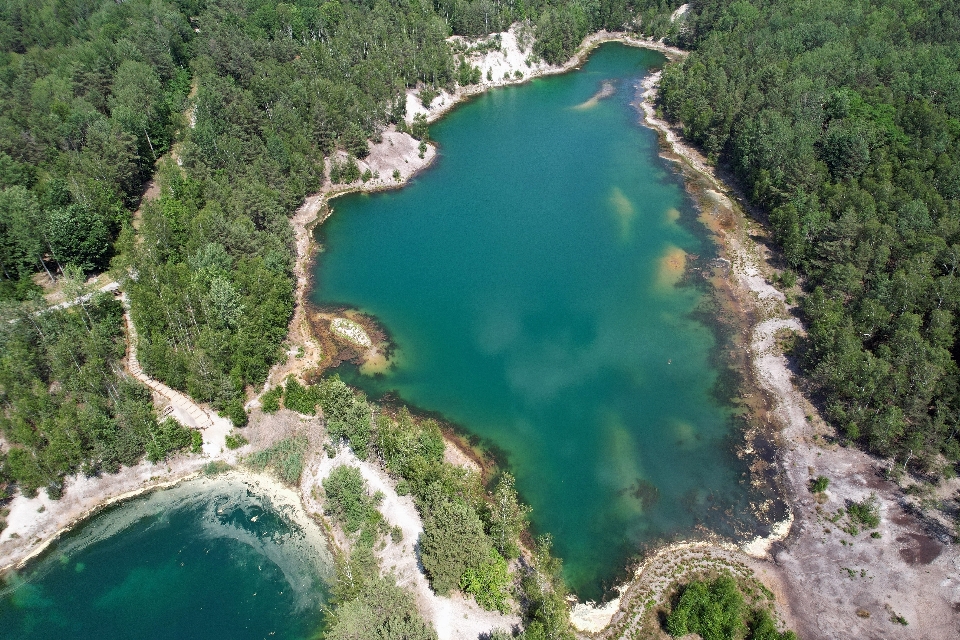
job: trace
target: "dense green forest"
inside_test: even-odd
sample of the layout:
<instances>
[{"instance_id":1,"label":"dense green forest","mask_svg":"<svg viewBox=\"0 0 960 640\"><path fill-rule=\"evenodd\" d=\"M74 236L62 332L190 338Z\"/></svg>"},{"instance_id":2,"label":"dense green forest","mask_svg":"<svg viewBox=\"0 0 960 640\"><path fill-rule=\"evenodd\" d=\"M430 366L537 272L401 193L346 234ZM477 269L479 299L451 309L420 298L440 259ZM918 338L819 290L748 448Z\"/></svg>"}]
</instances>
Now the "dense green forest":
<instances>
[{"instance_id":1,"label":"dense green forest","mask_svg":"<svg viewBox=\"0 0 960 640\"><path fill-rule=\"evenodd\" d=\"M787 289L799 282L802 312L810 332L795 350L817 400L844 436L919 472L949 473L960 456L960 396L956 336L960 298L960 3L954 1L868 0L697 0L678 24L668 20L679 1L629 0L423 1L270 0L0 0L0 345L0 430L6 443L1 475L30 493L44 487L56 497L66 474L108 472L147 456L154 461L191 443L190 433L155 417L148 393L122 373L123 325L120 303L103 296L67 309L42 312L36 279L113 270L125 284L140 335L139 353L146 372L245 423L243 400L278 359L293 305L292 240L288 217L322 181L325 157L338 148L362 158L371 139L404 116L406 88L469 82L446 39L450 34L482 35L528 20L535 37L534 52L552 64L565 61L588 32L633 27L691 50L687 59L664 69L660 110L734 179L774 232ZM416 500L425 521L424 566L438 591L461 589L498 607L503 562L517 555L516 540L525 516L508 482L491 501L477 482L444 467L435 427L403 416L375 416L366 401L331 382L286 390L286 402L328 410L331 430L362 455L376 452ZM536 560L541 570L525 587L529 638L562 635L563 588L547 543ZM373 581L358 589L402 600L388 585ZM141 207L142 191L155 176L161 196Z\"/></svg>"},{"instance_id":2,"label":"dense green forest","mask_svg":"<svg viewBox=\"0 0 960 640\"><path fill-rule=\"evenodd\" d=\"M89 301L67 309L43 311L29 304L7 310L0 318L0 407L0 431L12 446L6 455L4 472L29 496L44 486L52 498L61 495L63 476L79 471L90 474L102 471L112 472L140 460L146 453L152 461L162 460L169 452L193 445L193 432L168 419L158 423L149 390L122 374L120 361L126 350L122 305L108 294L100 294Z\"/></svg>"},{"instance_id":3,"label":"dense green forest","mask_svg":"<svg viewBox=\"0 0 960 640\"><path fill-rule=\"evenodd\" d=\"M960 2L810 0L803 2L744 0L734 2L699 0L676 41L693 51L684 62L667 67L661 82L660 107L710 157L728 170L772 227L786 269L782 282L789 287L799 275L803 289L801 307L810 333L795 350L827 417L848 438L917 471L949 474L960 455L960 401L955 337L960 291ZM938 460L941 452L952 462L946 468Z\"/></svg>"}]
</instances>

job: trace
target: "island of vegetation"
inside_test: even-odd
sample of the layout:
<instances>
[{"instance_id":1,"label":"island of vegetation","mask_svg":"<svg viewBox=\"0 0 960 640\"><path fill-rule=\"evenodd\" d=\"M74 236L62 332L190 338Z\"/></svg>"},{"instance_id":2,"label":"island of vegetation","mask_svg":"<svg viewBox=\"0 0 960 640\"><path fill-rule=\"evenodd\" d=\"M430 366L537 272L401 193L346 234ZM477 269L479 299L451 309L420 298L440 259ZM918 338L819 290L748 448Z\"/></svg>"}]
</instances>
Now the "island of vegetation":
<instances>
[{"instance_id":1,"label":"island of vegetation","mask_svg":"<svg viewBox=\"0 0 960 640\"><path fill-rule=\"evenodd\" d=\"M960 9L956 2L716 1L583 0L522 3L223 0L5 0L0 3L0 299L0 497L5 501L0 552L15 565L43 541L19 537L10 510L31 500L64 501L78 485L124 477L130 488L165 479L240 463L300 487L305 507L328 525L339 569L325 632L329 638L429 638L481 632L492 638L632 637L789 638L784 622L807 638L847 634L948 635L956 629L955 597L947 586L956 532L960 410L956 345L960 211ZM730 214L723 239L744 312L753 323L749 345L757 387L769 396L754 410L781 434L779 464L793 504L795 524L789 538L751 556L718 542L683 544L651 553L599 623L571 625L567 593L548 538L532 540L509 474L457 458L437 423L404 410L376 405L335 378L310 376L334 336L313 334L302 307L312 224L332 192L399 185L433 156L427 122L472 91L574 67L593 43L610 36L679 51L663 71L647 122L664 126L665 154L679 161L705 212ZM435 598L464 593L475 621L454 624ZM377 152L397 140L409 153L392 164ZM337 325L356 340L371 333L348 318ZM793 387L783 351L798 368L800 392ZM500 78L486 59L503 52Z\"/></svg>"}]
</instances>

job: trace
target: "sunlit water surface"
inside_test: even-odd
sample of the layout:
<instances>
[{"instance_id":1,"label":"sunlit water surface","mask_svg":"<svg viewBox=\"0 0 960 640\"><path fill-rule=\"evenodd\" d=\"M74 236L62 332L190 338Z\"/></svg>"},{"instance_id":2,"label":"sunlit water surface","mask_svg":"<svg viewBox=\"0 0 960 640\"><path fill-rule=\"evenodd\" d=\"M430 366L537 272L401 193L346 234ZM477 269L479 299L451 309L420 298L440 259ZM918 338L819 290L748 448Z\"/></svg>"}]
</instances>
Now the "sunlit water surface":
<instances>
[{"instance_id":1,"label":"sunlit water surface","mask_svg":"<svg viewBox=\"0 0 960 640\"><path fill-rule=\"evenodd\" d=\"M297 640L315 637L320 627L332 564L321 530L288 507L274 504L266 491L229 477L193 481L108 509L69 534L26 571L9 578L0 595L0 638L13 640L194 639L246 639Z\"/></svg>"},{"instance_id":2,"label":"sunlit water surface","mask_svg":"<svg viewBox=\"0 0 960 640\"><path fill-rule=\"evenodd\" d=\"M686 260L707 261L715 251L674 168L659 156L656 134L643 126L635 103L641 79L665 60L659 53L612 44L598 48L581 70L483 94L447 115L430 129L441 150L435 165L401 190L373 195L351 195L333 201L334 215L319 230L321 244L312 299L319 305L346 305L376 316L398 345L396 364L385 376L369 377L343 366L340 373L376 397L389 390L421 409L438 412L503 451L523 498L532 505L535 531L552 534L570 585L583 597L597 597L646 542L691 535L699 524L729 535L749 521L742 465L732 453L732 406L717 398L716 335L696 311L707 297L706 287L681 283ZM591 100L607 83L616 90L610 97Z\"/></svg>"}]
</instances>

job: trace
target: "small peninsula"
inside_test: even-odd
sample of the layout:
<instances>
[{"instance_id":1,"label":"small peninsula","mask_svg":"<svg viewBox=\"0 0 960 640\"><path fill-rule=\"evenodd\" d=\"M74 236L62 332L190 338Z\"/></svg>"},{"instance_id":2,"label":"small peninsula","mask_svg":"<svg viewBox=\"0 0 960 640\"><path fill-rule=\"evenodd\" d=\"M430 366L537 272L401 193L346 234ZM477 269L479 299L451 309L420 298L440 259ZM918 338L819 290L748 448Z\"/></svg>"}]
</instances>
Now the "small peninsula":
<instances>
[{"instance_id":1,"label":"small peninsula","mask_svg":"<svg viewBox=\"0 0 960 640\"><path fill-rule=\"evenodd\" d=\"M552 0L538 4L230 0L41 1L0 5L0 265L0 618L0 638L123 636L292 637L446 639L953 637L960 625L957 316L956 262L960 237L960 8L947 3L690 2Z\"/></svg>"}]
</instances>

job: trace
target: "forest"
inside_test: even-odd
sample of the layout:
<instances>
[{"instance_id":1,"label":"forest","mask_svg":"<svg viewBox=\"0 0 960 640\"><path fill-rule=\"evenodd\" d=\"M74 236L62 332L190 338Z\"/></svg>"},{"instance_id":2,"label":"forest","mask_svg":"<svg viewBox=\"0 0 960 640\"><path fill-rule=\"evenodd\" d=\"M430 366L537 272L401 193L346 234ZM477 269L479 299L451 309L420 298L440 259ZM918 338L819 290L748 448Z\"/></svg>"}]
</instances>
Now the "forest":
<instances>
[{"instance_id":1,"label":"forest","mask_svg":"<svg viewBox=\"0 0 960 640\"><path fill-rule=\"evenodd\" d=\"M108 272L124 279L144 371L245 425L244 400L279 359L293 307L293 241L288 218L323 179L326 158L337 148L360 158L385 127L404 118L406 89L450 87L472 80L445 39L454 33L476 37L527 20L534 30L534 53L551 63L565 62L586 35L599 29L638 30L689 50L689 57L664 69L658 107L742 191L754 214L773 230L780 284L798 303L809 332L792 347L809 391L844 439L932 478L953 474L960 455L960 395L957 334L960 293L960 3L953 0L696 0L682 20L669 21L680 1L632 0L396 0L0 0L0 435L0 485L59 496L67 474L111 472L146 457L155 461L192 444L192 435L170 421L158 422L147 391L123 373L124 333L121 303L105 294L62 309L44 309L41 283L81 292L83 277ZM388 421L371 434L355 426L364 405L341 394L347 417L332 426L359 452L376 451L416 498L428 522L468 521L476 543L467 561L441 557L429 572L438 589L481 588L501 559L515 552L491 528L480 502L431 462L432 429L393 443ZM313 388L301 390L302 403L332 401ZM141 201L151 179L160 197Z\"/></svg>"},{"instance_id":2,"label":"forest","mask_svg":"<svg viewBox=\"0 0 960 640\"><path fill-rule=\"evenodd\" d=\"M808 0L804 2L700 0L675 41L692 52L682 63L666 67L662 80L659 109L729 175L773 231L783 269L779 283L797 294L809 334L793 348L812 394L844 439L895 461L897 471L913 470L932 478L952 475L960 453L960 406L956 337L960 294L960 2Z\"/></svg>"},{"instance_id":3,"label":"forest","mask_svg":"<svg viewBox=\"0 0 960 640\"><path fill-rule=\"evenodd\" d=\"M279 356L293 306L292 237L287 218L323 180L324 158L337 148L361 158L384 127L403 119L407 87L452 88L459 81L476 81L475 74L465 74L445 39L452 34L476 35L507 27L517 19L534 24L537 52L551 62L566 59L589 31L626 24L634 6L622 0L563 2L387 2L236 0L134 0L122 3L100 0L5 0L0 5L0 298L6 306L31 303L41 292L38 273L54 282L66 269L131 275L125 287L138 333L141 363L148 374L213 406L241 426L247 421L242 402L249 389L258 387ZM3 432L7 441L34 453L62 441L58 434L41 430L31 440L18 431ZM152 177L160 188L160 197L141 206L141 195ZM25 479L15 464L7 469L13 480ZM4 406L15 412L16 397L7 393Z\"/></svg>"}]
</instances>

